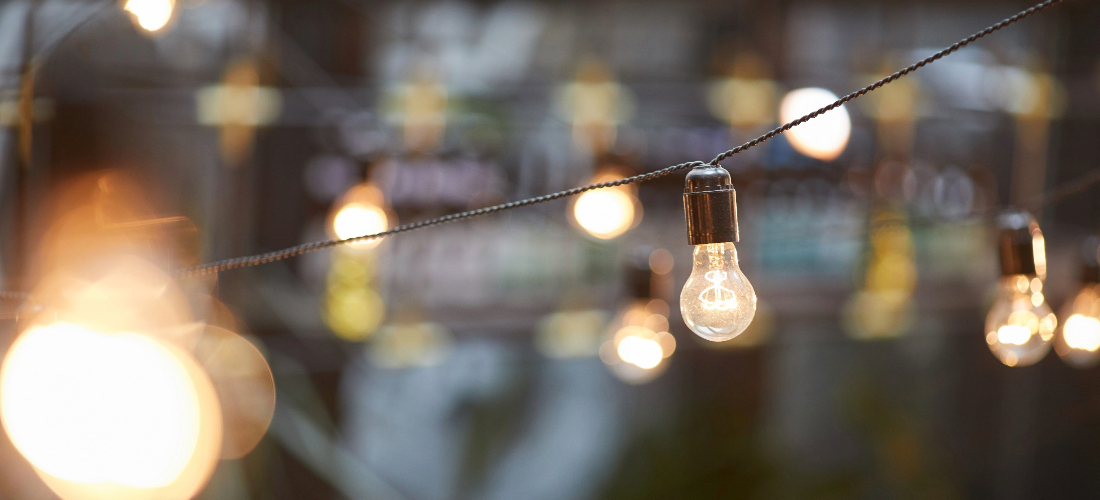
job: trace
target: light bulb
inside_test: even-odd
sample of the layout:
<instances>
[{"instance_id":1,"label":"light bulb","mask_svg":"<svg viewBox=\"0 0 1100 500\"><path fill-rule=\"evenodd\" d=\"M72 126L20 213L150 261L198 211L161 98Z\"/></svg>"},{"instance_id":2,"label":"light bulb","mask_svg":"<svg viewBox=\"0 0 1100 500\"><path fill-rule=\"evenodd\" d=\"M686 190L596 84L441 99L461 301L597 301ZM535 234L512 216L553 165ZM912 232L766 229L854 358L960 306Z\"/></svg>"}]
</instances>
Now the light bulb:
<instances>
[{"instance_id":1,"label":"light bulb","mask_svg":"<svg viewBox=\"0 0 1100 500\"><path fill-rule=\"evenodd\" d=\"M717 342L729 340L741 334L751 323L756 311L757 299L753 288L738 266L738 257L734 242L738 240L736 200L729 173L718 165L695 166L686 176L684 202L689 244L695 245L692 271L681 292L680 303L682 317L689 328L704 339Z\"/></svg>"},{"instance_id":2,"label":"light bulb","mask_svg":"<svg viewBox=\"0 0 1100 500\"><path fill-rule=\"evenodd\" d=\"M612 188L586 192L577 199L574 207L573 214L578 224L589 234L600 239L610 239L621 235L631 227L634 221L634 203L629 194L623 190Z\"/></svg>"},{"instance_id":3,"label":"light bulb","mask_svg":"<svg viewBox=\"0 0 1100 500\"><path fill-rule=\"evenodd\" d=\"M756 311L757 299L754 289L738 266L737 252L733 242L696 245L694 252L692 272L681 292L680 303L683 319L689 328L704 339L715 341L729 340L741 334L751 323Z\"/></svg>"},{"instance_id":4,"label":"light bulb","mask_svg":"<svg viewBox=\"0 0 1100 500\"><path fill-rule=\"evenodd\" d=\"M1057 319L1041 293L1042 282L1032 276L1020 274L1002 278L999 288L997 299L986 318L986 340L993 354L1003 363L1008 366L1026 366L1036 363L1044 357L1050 348L1057 324Z\"/></svg>"},{"instance_id":5,"label":"light bulb","mask_svg":"<svg viewBox=\"0 0 1100 500\"><path fill-rule=\"evenodd\" d=\"M592 237L604 240L616 238L637 225L642 217L642 207L638 200L633 186L625 185L588 191L576 198L570 205L568 211L571 222ZM618 180L627 177L630 173L617 168L606 168L591 179L591 183L599 183Z\"/></svg>"},{"instance_id":6,"label":"light bulb","mask_svg":"<svg viewBox=\"0 0 1100 500\"><path fill-rule=\"evenodd\" d=\"M851 130L851 120L844 106L840 106L814 119L790 130L785 134L792 147L804 155L824 161L831 161L837 158L844 150L848 142ZM780 105L779 116L781 122L790 122L836 101L838 97L830 91L819 88L804 88L791 91L783 99Z\"/></svg>"},{"instance_id":7,"label":"light bulb","mask_svg":"<svg viewBox=\"0 0 1100 500\"><path fill-rule=\"evenodd\" d=\"M339 239L347 239L382 232L393 226L394 222L392 215L386 210L384 197L380 189L369 183L361 183L348 190L334 206L329 223L329 234ZM360 240L350 243L351 247L357 249L367 249L376 247L382 242L380 238L365 240Z\"/></svg>"},{"instance_id":8,"label":"light bulb","mask_svg":"<svg viewBox=\"0 0 1100 500\"><path fill-rule=\"evenodd\" d=\"M147 31L151 32L155 32L165 27L171 19L175 4L175 0L128 0L122 8L131 14L135 23Z\"/></svg>"},{"instance_id":9,"label":"light bulb","mask_svg":"<svg viewBox=\"0 0 1100 500\"><path fill-rule=\"evenodd\" d=\"M631 384L642 384L650 381L661 375L668 367L667 359L672 355L676 348L675 338L668 332L667 305L663 300L657 299L650 300L639 298L626 305L609 327L609 339L602 344L599 350L600 358L617 378Z\"/></svg>"},{"instance_id":10,"label":"light bulb","mask_svg":"<svg viewBox=\"0 0 1100 500\"><path fill-rule=\"evenodd\" d=\"M1055 349L1058 354L1067 364L1079 368L1088 368L1096 365L1100 358L1100 294L1097 289L1098 285L1093 282L1085 285L1063 311L1064 322L1054 344Z\"/></svg>"}]
</instances>

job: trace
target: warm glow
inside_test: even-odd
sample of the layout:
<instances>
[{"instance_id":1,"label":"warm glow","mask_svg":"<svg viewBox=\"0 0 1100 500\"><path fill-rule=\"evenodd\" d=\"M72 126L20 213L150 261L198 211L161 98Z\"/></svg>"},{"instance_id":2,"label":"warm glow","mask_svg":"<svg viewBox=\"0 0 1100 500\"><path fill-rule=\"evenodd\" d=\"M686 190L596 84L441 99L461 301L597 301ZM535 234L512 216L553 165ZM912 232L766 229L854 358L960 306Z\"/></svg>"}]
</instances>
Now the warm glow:
<instances>
[{"instance_id":1,"label":"warm glow","mask_svg":"<svg viewBox=\"0 0 1100 500\"><path fill-rule=\"evenodd\" d=\"M1016 278L1016 286L1017 290L1021 293L1027 293L1029 286L1029 282L1026 276L1018 275Z\"/></svg>"},{"instance_id":2,"label":"warm glow","mask_svg":"<svg viewBox=\"0 0 1100 500\"><path fill-rule=\"evenodd\" d=\"M1094 352L1100 349L1100 319L1086 316L1079 314L1074 314L1067 319L1063 328L1063 334L1066 345L1071 348Z\"/></svg>"},{"instance_id":3,"label":"warm glow","mask_svg":"<svg viewBox=\"0 0 1100 500\"><path fill-rule=\"evenodd\" d=\"M644 369L651 369L657 366L664 357L662 346L655 338L644 338L640 336L630 335L623 338L618 344L616 352L623 361L634 365Z\"/></svg>"},{"instance_id":4,"label":"warm glow","mask_svg":"<svg viewBox=\"0 0 1100 500\"><path fill-rule=\"evenodd\" d=\"M189 372L174 352L152 338L134 333L101 333L70 323L61 322L29 329L16 340L6 357L0 374L0 412L4 427L18 450L38 469L57 478L76 483L112 483L141 488L156 488L172 484L185 470L198 446L201 415L199 394Z\"/></svg>"},{"instance_id":5,"label":"warm glow","mask_svg":"<svg viewBox=\"0 0 1100 500\"><path fill-rule=\"evenodd\" d=\"M599 356L617 378L631 384L640 384L648 382L661 375L669 365L664 360L672 356L676 349L676 340L668 331L668 304L656 298L650 301L640 300L636 301L623 310L620 319L615 322L614 333L599 349Z\"/></svg>"},{"instance_id":6,"label":"warm glow","mask_svg":"<svg viewBox=\"0 0 1100 500\"><path fill-rule=\"evenodd\" d=\"M1045 250L1045 239L1041 231L1035 228L1032 232L1033 237L1032 240L1034 263L1037 276L1041 278L1046 277L1046 272L1047 264Z\"/></svg>"},{"instance_id":7,"label":"warm glow","mask_svg":"<svg viewBox=\"0 0 1100 500\"><path fill-rule=\"evenodd\" d=\"M751 322L756 310L757 298L753 288L738 266L736 248L732 242L696 245L693 255L693 266L691 274L681 291L680 298L681 315L686 325L695 333L705 339L716 342L730 340L743 332Z\"/></svg>"},{"instance_id":8,"label":"warm glow","mask_svg":"<svg viewBox=\"0 0 1100 500\"><path fill-rule=\"evenodd\" d=\"M333 230L338 238L345 239L377 233L387 230L387 216L384 210L378 206L368 205L353 202L346 205L339 210L333 220ZM375 246L381 241L376 239L358 242L355 244L365 246Z\"/></svg>"},{"instance_id":9,"label":"warm glow","mask_svg":"<svg viewBox=\"0 0 1100 500\"><path fill-rule=\"evenodd\" d=\"M154 32L159 30L166 26L172 17L175 2L172 0L128 0L124 6L124 10L132 14L138 25L147 31Z\"/></svg>"},{"instance_id":10,"label":"warm glow","mask_svg":"<svg viewBox=\"0 0 1100 500\"><path fill-rule=\"evenodd\" d=\"M615 188L606 188L586 192L577 199L573 210L573 214L578 224L587 232L594 237L602 239L610 239L621 235L633 226L635 217L635 203L633 198L627 190Z\"/></svg>"},{"instance_id":11,"label":"warm glow","mask_svg":"<svg viewBox=\"0 0 1100 500\"><path fill-rule=\"evenodd\" d=\"M824 161L831 161L843 152L849 139L851 128L850 117L843 105L793 128L785 133L788 140L795 149L804 155ZM836 101L838 97L827 90L819 88L804 88L792 91L785 96L780 105L780 122L790 122Z\"/></svg>"},{"instance_id":12,"label":"warm glow","mask_svg":"<svg viewBox=\"0 0 1100 500\"><path fill-rule=\"evenodd\" d=\"M997 332L997 339L1001 344L1022 345L1026 344L1032 335L1031 331L1028 327L1020 325L1002 325Z\"/></svg>"}]
</instances>

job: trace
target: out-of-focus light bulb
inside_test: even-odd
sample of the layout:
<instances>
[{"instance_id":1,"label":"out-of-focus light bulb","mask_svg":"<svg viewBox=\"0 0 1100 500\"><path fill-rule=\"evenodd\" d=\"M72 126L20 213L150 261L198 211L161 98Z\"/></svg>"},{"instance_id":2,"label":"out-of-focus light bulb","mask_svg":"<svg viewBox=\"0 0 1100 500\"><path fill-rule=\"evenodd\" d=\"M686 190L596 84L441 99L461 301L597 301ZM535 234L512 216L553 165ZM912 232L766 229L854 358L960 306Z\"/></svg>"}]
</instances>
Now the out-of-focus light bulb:
<instances>
[{"instance_id":1,"label":"out-of-focus light bulb","mask_svg":"<svg viewBox=\"0 0 1100 500\"><path fill-rule=\"evenodd\" d=\"M642 213L641 205L638 201L632 186L618 186L588 191L582 194L571 204L570 213L572 221L589 235L599 239L612 239L621 235L636 225L640 221ZM607 169L591 178L591 183L599 183L617 180L625 177L628 173L613 169Z\"/></svg>"},{"instance_id":2,"label":"out-of-focus light bulb","mask_svg":"<svg viewBox=\"0 0 1100 500\"><path fill-rule=\"evenodd\" d=\"M1049 350L1057 325L1056 317L1037 291L1031 285L1031 279L1023 275L1003 277L997 298L986 319L986 340L993 354L1004 364L1010 366L1026 366L1041 360Z\"/></svg>"},{"instance_id":3,"label":"out-of-focus light bulb","mask_svg":"<svg viewBox=\"0 0 1100 500\"><path fill-rule=\"evenodd\" d=\"M838 157L844 150L848 142L851 130L851 120L844 106L840 106L787 131L785 134L792 147L804 155L824 161L830 161ZM790 122L836 101L838 97L830 91L820 88L803 88L789 92L781 101L779 113L781 123Z\"/></svg>"},{"instance_id":4,"label":"out-of-focus light bulb","mask_svg":"<svg viewBox=\"0 0 1100 500\"><path fill-rule=\"evenodd\" d=\"M127 12L131 14L136 24L147 31L152 32L158 31L165 27L171 19L175 4L175 0L127 0L123 8Z\"/></svg>"},{"instance_id":5,"label":"out-of-focus light bulb","mask_svg":"<svg viewBox=\"0 0 1100 500\"><path fill-rule=\"evenodd\" d=\"M1067 346L1071 348L1091 352L1096 352L1100 346L1100 319L1077 314L1073 314L1067 319L1063 329L1064 333L1064 339Z\"/></svg>"},{"instance_id":6,"label":"out-of-focus light bulb","mask_svg":"<svg viewBox=\"0 0 1100 500\"><path fill-rule=\"evenodd\" d=\"M336 205L330 223L330 234L340 239L346 239L382 232L390 228L391 218L384 207L384 199L380 189L368 183L364 183L351 188ZM358 249L372 248L380 244L381 239L360 240L351 244Z\"/></svg>"},{"instance_id":7,"label":"out-of-focus light bulb","mask_svg":"<svg viewBox=\"0 0 1100 500\"><path fill-rule=\"evenodd\" d=\"M159 488L173 483L183 472L198 447L201 415L200 399L193 373L179 359L180 354L150 337L133 333L100 333L72 323L61 322L30 328L18 338L6 356L0 375L0 411L4 427L18 450L38 469L56 478L75 483L112 483L141 488Z\"/></svg>"},{"instance_id":8,"label":"out-of-focus light bulb","mask_svg":"<svg viewBox=\"0 0 1100 500\"><path fill-rule=\"evenodd\" d=\"M589 234L600 239L610 239L621 235L632 226L634 217L634 204L629 195L621 190L609 188L586 192L577 199L573 212L578 224Z\"/></svg>"},{"instance_id":9,"label":"out-of-focus light bulb","mask_svg":"<svg viewBox=\"0 0 1100 500\"><path fill-rule=\"evenodd\" d=\"M680 303L683 319L689 328L704 339L715 341L723 341L731 339L743 332L752 321L756 311L757 299L754 289L738 266L737 250L732 242L697 245L694 251L692 272L681 292Z\"/></svg>"},{"instance_id":10,"label":"out-of-focus light bulb","mask_svg":"<svg viewBox=\"0 0 1100 500\"><path fill-rule=\"evenodd\" d=\"M668 366L667 360L676 350L676 339L668 332L667 305L664 301L658 299L650 300L640 298L626 306L610 327L611 337L600 347L599 356L617 378L631 384L642 384L650 381L661 375Z\"/></svg>"},{"instance_id":11,"label":"out-of-focus light bulb","mask_svg":"<svg viewBox=\"0 0 1100 500\"><path fill-rule=\"evenodd\" d=\"M1100 295L1097 283L1087 283L1063 310L1064 323L1054 345L1057 353L1067 364L1079 368L1088 368L1096 365L1100 360Z\"/></svg>"},{"instance_id":12,"label":"out-of-focus light bulb","mask_svg":"<svg viewBox=\"0 0 1100 500\"><path fill-rule=\"evenodd\" d=\"M1002 277L996 299L986 318L986 340L994 355L1007 366L1026 366L1036 363L1044 357L1050 348L1057 324L1057 319L1045 301L1042 278L1045 272L1045 246L1038 224L1030 214L1020 210L1011 209L998 216L998 243Z\"/></svg>"},{"instance_id":13,"label":"out-of-focus light bulb","mask_svg":"<svg viewBox=\"0 0 1100 500\"><path fill-rule=\"evenodd\" d=\"M380 232L386 229L387 216L381 208L376 206L370 206L357 203L351 203L341 208L337 213L334 219L333 226L334 231L339 238L346 239Z\"/></svg>"},{"instance_id":14,"label":"out-of-focus light bulb","mask_svg":"<svg viewBox=\"0 0 1100 500\"><path fill-rule=\"evenodd\" d=\"M657 366L664 357L664 352L653 331L645 330L641 334L626 334L618 344L616 351L621 360L644 369L651 369Z\"/></svg>"}]
</instances>

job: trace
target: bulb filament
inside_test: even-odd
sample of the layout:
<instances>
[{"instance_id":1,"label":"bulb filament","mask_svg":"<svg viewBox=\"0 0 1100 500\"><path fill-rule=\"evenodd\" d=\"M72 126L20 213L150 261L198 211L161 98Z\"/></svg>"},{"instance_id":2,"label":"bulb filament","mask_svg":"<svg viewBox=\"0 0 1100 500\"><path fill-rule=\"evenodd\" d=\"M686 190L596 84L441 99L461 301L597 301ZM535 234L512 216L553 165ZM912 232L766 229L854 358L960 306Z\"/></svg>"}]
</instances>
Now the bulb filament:
<instances>
[{"instance_id":1,"label":"bulb filament","mask_svg":"<svg viewBox=\"0 0 1100 500\"><path fill-rule=\"evenodd\" d=\"M718 270L713 270L707 272L704 276L705 280L711 283L711 286L703 290L698 297L704 309L709 310L727 311L737 307L737 300L733 291L721 285L727 279L727 272Z\"/></svg>"}]
</instances>

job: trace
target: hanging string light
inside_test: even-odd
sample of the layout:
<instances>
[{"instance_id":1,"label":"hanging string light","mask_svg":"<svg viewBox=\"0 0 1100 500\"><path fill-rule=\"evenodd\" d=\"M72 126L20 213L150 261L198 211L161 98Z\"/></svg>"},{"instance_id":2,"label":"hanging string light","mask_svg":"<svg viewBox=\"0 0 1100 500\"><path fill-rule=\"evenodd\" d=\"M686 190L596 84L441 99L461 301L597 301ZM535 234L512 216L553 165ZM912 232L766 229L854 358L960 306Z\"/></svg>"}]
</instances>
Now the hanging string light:
<instances>
[{"instance_id":1,"label":"hanging string light","mask_svg":"<svg viewBox=\"0 0 1100 500\"><path fill-rule=\"evenodd\" d=\"M735 192L732 186L729 173L718 165L704 165L693 169L686 177L684 203L689 243L694 246L692 272L682 290L680 300L681 313L687 326L699 336L712 341L722 341L734 338L747 328L755 314L757 299L754 289L738 266L738 257L734 242L738 241L738 233Z\"/></svg>"},{"instance_id":2,"label":"hanging string light","mask_svg":"<svg viewBox=\"0 0 1100 500\"><path fill-rule=\"evenodd\" d=\"M824 115L813 121L791 130L786 137L792 146L802 154L823 161L831 161L838 157L845 149L851 132L851 121L847 111L843 106L839 106L832 112ZM817 88L804 88L789 92L781 101L779 113L780 121L789 122L837 100L837 96L828 90Z\"/></svg>"},{"instance_id":3,"label":"hanging string light","mask_svg":"<svg viewBox=\"0 0 1100 500\"><path fill-rule=\"evenodd\" d=\"M599 239L614 239L639 224L642 218L642 206L637 197L636 188L632 185L625 185L612 188L589 191L574 199L568 209L570 220L587 234ZM592 179L593 183L612 181L625 177L619 169L613 167L601 169Z\"/></svg>"},{"instance_id":4,"label":"hanging string light","mask_svg":"<svg viewBox=\"0 0 1100 500\"><path fill-rule=\"evenodd\" d=\"M350 341L362 341L379 328L385 318L385 303L378 289L378 256L374 249L382 240L362 240L354 245L344 246L334 253L327 280L322 315L329 328L340 338ZM388 208L382 191L370 183L362 183L353 187L335 203L329 215L328 233L338 238L345 239L386 230L396 218Z\"/></svg>"},{"instance_id":5,"label":"hanging string light","mask_svg":"<svg viewBox=\"0 0 1100 500\"><path fill-rule=\"evenodd\" d=\"M1094 238L1085 244L1087 251L1082 269L1082 284L1080 290L1064 307L1062 311L1063 322L1054 343L1055 351L1066 363L1077 368L1090 368L1100 362L1100 265L1098 265L1098 246Z\"/></svg>"},{"instance_id":6,"label":"hanging string light","mask_svg":"<svg viewBox=\"0 0 1100 500\"><path fill-rule=\"evenodd\" d=\"M819 123L825 115L830 120L844 119L833 124L832 130L810 135L828 135L830 139L819 144L816 138L792 138L792 144L801 141L806 154L827 161L843 152L850 126L844 105L960 49L981 38L1054 5L1061 0L1046 0L850 94L829 102L818 89L803 89L788 96L786 108L801 109L795 103L820 100L821 107L797 118L759 137L720 154L708 163L693 161L618 180L601 182L546 195L449 215L386 229L390 222L384 211L374 210L365 205L350 204L334 214L332 224L334 239L304 244L272 252L224 260L178 270L177 276L203 275L241 267L255 266L338 245L363 245L390 235L564 198L600 189L612 189L650 180L690 168L685 195L685 212L689 227L689 242L696 246L693 272L681 295L681 310L689 327L698 334L712 340L725 340L739 335L752 320L756 305L756 294L738 267L735 243L737 239L735 199L728 172L718 166L720 162L789 131L797 136L807 122ZM1045 255L1039 251L1043 245L1041 232L1032 235L1034 278L1025 288L1018 279L1016 290L1028 289L1035 308L1045 306L1041 292L1042 278L1045 274ZM1029 342L1017 330L1009 329L1005 338ZM1040 337L1047 337L1046 328L1053 332L1053 314L1049 323L1041 325ZM12 298L21 294L6 293L3 297ZM1089 179L1089 183L1100 181L1098 177ZM1021 363L1017 353L1014 364Z\"/></svg>"},{"instance_id":7,"label":"hanging string light","mask_svg":"<svg viewBox=\"0 0 1100 500\"><path fill-rule=\"evenodd\" d=\"M676 340L669 331L669 306L660 296L667 287L661 285L669 280L673 264L671 255L667 250L642 248L630 259L626 268L626 286L629 299L610 326L607 340L600 348L600 358L617 378L631 384L641 384L653 380L667 369L669 359L676 350Z\"/></svg>"},{"instance_id":8,"label":"hanging string light","mask_svg":"<svg viewBox=\"0 0 1100 500\"><path fill-rule=\"evenodd\" d=\"M1050 348L1057 321L1042 292L1045 273L1045 248L1042 234L1033 217L1025 211L1013 210L1004 213L998 217L998 238L1001 274L997 297L986 318L986 340L993 354L1006 366L1026 366L1036 363L1046 355Z\"/></svg>"}]
</instances>

